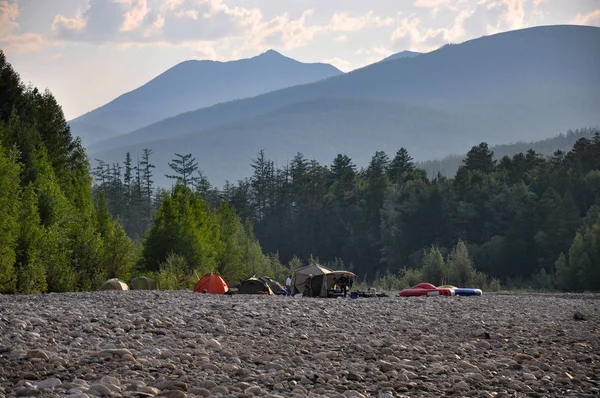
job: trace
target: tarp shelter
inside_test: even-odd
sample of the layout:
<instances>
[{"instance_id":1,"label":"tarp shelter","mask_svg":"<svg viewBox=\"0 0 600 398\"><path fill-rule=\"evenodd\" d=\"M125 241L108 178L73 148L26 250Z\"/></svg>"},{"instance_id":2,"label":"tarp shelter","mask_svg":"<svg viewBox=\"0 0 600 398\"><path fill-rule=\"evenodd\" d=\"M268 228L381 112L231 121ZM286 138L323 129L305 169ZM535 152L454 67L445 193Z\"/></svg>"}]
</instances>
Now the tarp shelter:
<instances>
[{"instance_id":1,"label":"tarp shelter","mask_svg":"<svg viewBox=\"0 0 600 398\"><path fill-rule=\"evenodd\" d=\"M127 284L123 282L116 278L115 278L107 280L100 288L101 291L108 290L129 290L129 288Z\"/></svg>"},{"instance_id":2,"label":"tarp shelter","mask_svg":"<svg viewBox=\"0 0 600 398\"><path fill-rule=\"evenodd\" d=\"M286 294L286 292L283 286L277 281L276 280L269 277L261 277L258 279L260 279L267 283L271 289L273 293L273 294L278 295Z\"/></svg>"},{"instance_id":3,"label":"tarp shelter","mask_svg":"<svg viewBox=\"0 0 600 398\"><path fill-rule=\"evenodd\" d=\"M356 279L357 275L352 272L348 271L338 270L333 270L330 275L329 273L327 276L329 286L331 286L333 282L333 278L335 277L336 281L339 281L340 277L344 274L348 279L349 281L348 288L351 288Z\"/></svg>"},{"instance_id":4,"label":"tarp shelter","mask_svg":"<svg viewBox=\"0 0 600 398\"><path fill-rule=\"evenodd\" d=\"M157 284L155 279L143 276L140 277L132 278L129 284L131 288L131 290L156 290L157 288Z\"/></svg>"},{"instance_id":5,"label":"tarp shelter","mask_svg":"<svg viewBox=\"0 0 600 398\"><path fill-rule=\"evenodd\" d=\"M266 280L262 278L251 277L241 282L237 292L239 294L265 294L272 295L274 294L272 290Z\"/></svg>"},{"instance_id":6,"label":"tarp shelter","mask_svg":"<svg viewBox=\"0 0 600 398\"><path fill-rule=\"evenodd\" d=\"M312 297L327 297L327 292L328 288L327 277L333 271L316 264L301 268L295 271L292 277L291 286L293 295L300 293L304 294L304 291L308 277L312 274Z\"/></svg>"},{"instance_id":7,"label":"tarp shelter","mask_svg":"<svg viewBox=\"0 0 600 398\"><path fill-rule=\"evenodd\" d=\"M219 275L215 273L211 273L206 275L205 275L199 280L194 289L195 292L201 293L220 294L224 294L229 291L229 287L223 278Z\"/></svg>"}]
</instances>

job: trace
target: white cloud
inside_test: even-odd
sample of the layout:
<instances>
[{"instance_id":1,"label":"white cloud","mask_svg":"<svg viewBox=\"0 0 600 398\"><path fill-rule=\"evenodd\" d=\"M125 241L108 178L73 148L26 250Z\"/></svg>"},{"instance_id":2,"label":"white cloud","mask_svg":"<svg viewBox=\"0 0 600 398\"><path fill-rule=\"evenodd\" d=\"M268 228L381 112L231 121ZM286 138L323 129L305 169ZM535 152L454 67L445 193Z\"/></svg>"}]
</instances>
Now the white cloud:
<instances>
[{"instance_id":1,"label":"white cloud","mask_svg":"<svg viewBox=\"0 0 600 398\"><path fill-rule=\"evenodd\" d=\"M137 4L136 4L130 9L125 14L123 23L120 29L123 32L127 32L135 30L139 28L142 24L145 18L149 11L148 5L146 0L138 0Z\"/></svg>"},{"instance_id":2,"label":"white cloud","mask_svg":"<svg viewBox=\"0 0 600 398\"><path fill-rule=\"evenodd\" d=\"M10 2L7 0L0 0L0 46L7 52L25 52L36 51L42 48L46 42L46 38L42 35L36 33L28 32L20 34L12 33L20 27L17 21L19 14L19 8L17 3Z\"/></svg>"},{"instance_id":3,"label":"white cloud","mask_svg":"<svg viewBox=\"0 0 600 398\"><path fill-rule=\"evenodd\" d=\"M335 12L326 24L313 23L314 9L307 9L294 16L286 12L276 15L269 19L265 19L260 9L231 5L228 0L91 0L86 10L80 10L72 17L57 15L54 19L52 32L57 39L64 41L80 41L92 43L110 43L129 46L137 44L155 43L168 44L183 47L194 47L196 43L204 49L210 43L210 48L214 49L218 47L230 54L235 50L227 45L236 43L235 52L250 50L256 51L274 47L288 50L305 46L314 40L316 36L325 33L356 32L366 28L390 27L394 22L394 18L381 16L372 11L355 15L348 12ZM333 39L340 43L348 39L344 33ZM199 52L214 55L213 51L203 51Z\"/></svg>"},{"instance_id":4,"label":"white cloud","mask_svg":"<svg viewBox=\"0 0 600 398\"><path fill-rule=\"evenodd\" d=\"M577 14L576 17L571 20L571 23L579 25L593 25L600 26L600 9L599 9L583 15L580 13Z\"/></svg>"},{"instance_id":5,"label":"white cloud","mask_svg":"<svg viewBox=\"0 0 600 398\"><path fill-rule=\"evenodd\" d=\"M416 7L433 8L437 8L442 6L446 6L450 4L451 4L452 0L417 0L414 2L414 6Z\"/></svg>"},{"instance_id":6,"label":"white cloud","mask_svg":"<svg viewBox=\"0 0 600 398\"><path fill-rule=\"evenodd\" d=\"M525 4L526 0L505 0L506 10L502 17L507 26L511 29L520 29L525 27L524 21L525 17Z\"/></svg>"},{"instance_id":7,"label":"white cloud","mask_svg":"<svg viewBox=\"0 0 600 398\"><path fill-rule=\"evenodd\" d=\"M0 37L5 37L12 33L11 32L19 27L19 25L16 21L19 15L19 11L18 4L14 3L10 3L5 0L0 2Z\"/></svg>"},{"instance_id":8,"label":"white cloud","mask_svg":"<svg viewBox=\"0 0 600 398\"><path fill-rule=\"evenodd\" d=\"M338 12L333 15L327 29L334 32L352 32L364 29L366 27L380 27L391 26L394 22L394 18L389 17L385 18L375 15L373 11L370 11L363 15L355 17L351 16L346 12Z\"/></svg>"}]
</instances>

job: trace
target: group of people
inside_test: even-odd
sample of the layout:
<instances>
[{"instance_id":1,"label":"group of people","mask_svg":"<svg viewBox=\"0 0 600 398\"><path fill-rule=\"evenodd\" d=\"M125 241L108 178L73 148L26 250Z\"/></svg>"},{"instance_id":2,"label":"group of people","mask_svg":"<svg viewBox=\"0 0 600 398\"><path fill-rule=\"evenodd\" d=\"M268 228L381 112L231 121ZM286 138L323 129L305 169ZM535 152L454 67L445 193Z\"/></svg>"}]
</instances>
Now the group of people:
<instances>
[{"instance_id":1,"label":"group of people","mask_svg":"<svg viewBox=\"0 0 600 398\"><path fill-rule=\"evenodd\" d=\"M350 283L349 279L346 275L342 274L338 280L334 275L332 282L331 290L342 293L345 298L347 295L348 287ZM303 296L308 297L314 297L313 286L313 275L309 274L305 282L305 288L304 286ZM293 295L292 279L292 275L289 275L286 280L285 285L286 290L289 295Z\"/></svg>"}]
</instances>

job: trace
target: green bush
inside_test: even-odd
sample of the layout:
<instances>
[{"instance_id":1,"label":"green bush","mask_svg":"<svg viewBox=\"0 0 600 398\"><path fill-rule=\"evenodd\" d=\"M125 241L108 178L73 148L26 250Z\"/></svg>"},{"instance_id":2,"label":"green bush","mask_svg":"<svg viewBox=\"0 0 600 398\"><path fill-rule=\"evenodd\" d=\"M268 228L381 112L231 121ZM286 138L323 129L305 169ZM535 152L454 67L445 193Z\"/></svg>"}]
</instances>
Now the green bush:
<instances>
[{"instance_id":1,"label":"green bush","mask_svg":"<svg viewBox=\"0 0 600 398\"><path fill-rule=\"evenodd\" d=\"M157 275L157 284L161 290L175 290L188 289L196 283L198 279L194 273L190 273L190 270L186 258L182 255L171 253L167 256L166 260L159 265L159 271Z\"/></svg>"}]
</instances>

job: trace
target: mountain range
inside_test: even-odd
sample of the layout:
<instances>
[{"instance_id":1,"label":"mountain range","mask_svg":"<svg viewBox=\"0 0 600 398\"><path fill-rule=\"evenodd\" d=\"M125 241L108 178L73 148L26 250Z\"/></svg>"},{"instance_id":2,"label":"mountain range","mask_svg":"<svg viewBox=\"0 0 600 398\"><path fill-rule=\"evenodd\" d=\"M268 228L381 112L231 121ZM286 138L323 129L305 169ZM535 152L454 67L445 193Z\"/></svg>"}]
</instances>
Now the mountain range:
<instances>
[{"instance_id":1,"label":"mountain range","mask_svg":"<svg viewBox=\"0 0 600 398\"><path fill-rule=\"evenodd\" d=\"M82 137L85 145L132 131L169 117L189 111L223 102L249 97L286 87L308 83L341 74L340 70L329 64L316 63L312 64L302 63L284 56L272 49L253 58L224 62L191 60L180 63L166 71L142 86L118 97L104 105L69 122L74 133Z\"/></svg>"},{"instance_id":2,"label":"mountain range","mask_svg":"<svg viewBox=\"0 0 600 398\"><path fill-rule=\"evenodd\" d=\"M492 144L543 139L573 128L599 125L600 119L600 27L560 25L531 28L497 34L443 47L431 52L388 59L345 74L332 75L312 83L279 89L252 97L224 102L183 113L114 137L88 144L89 156L109 162L122 162L127 152L140 153L143 148L152 148L158 183L167 183L162 177L174 153L192 153L199 162L199 166L214 184L242 178L250 173L249 161L262 149L279 164L284 164L298 152L328 165L338 152L346 154L363 167L376 150L386 150L390 155L403 145L416 160L439 158L452 153L463 153L482 140ZM272 53L275 59L283 56Z\"/></svg>"}]
</instances>

